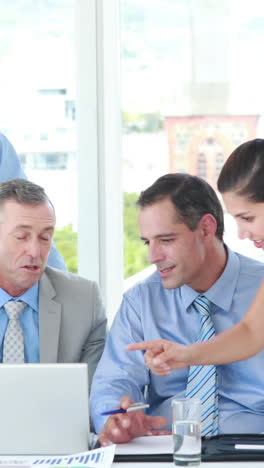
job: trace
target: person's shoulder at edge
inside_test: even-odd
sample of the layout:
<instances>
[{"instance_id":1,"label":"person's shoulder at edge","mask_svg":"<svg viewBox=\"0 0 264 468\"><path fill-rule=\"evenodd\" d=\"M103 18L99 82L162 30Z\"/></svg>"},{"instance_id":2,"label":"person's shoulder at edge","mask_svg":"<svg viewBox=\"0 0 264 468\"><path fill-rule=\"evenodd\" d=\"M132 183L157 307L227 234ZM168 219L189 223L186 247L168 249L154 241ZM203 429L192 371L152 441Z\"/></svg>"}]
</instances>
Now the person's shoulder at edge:
<instances>
[{"instance_id":1,"label":"person's shoulder at edge","mask_svg":"<svg viewBox=\"0 0 264 468\"><path fill-rule=\"evenodd\" d=\"M11 143L4 134L0 133L0 182L3 182L9 179L14 178L19 178L26 179L26 176L22 168L21 163L15 149Z\"/></svg>"},{"instance_id":2,"label":"person's shoulder at edge","mask_svg":"<svg viewBox=\"0 0 264 468\"><path fill-rule=\"evenodd\" d=\"M1 145L6 144L10 145L12 148L12 145L8 139L4 134L0 132L0 143Z\"/></svg>"},{"instance_id":3,"label":"person's shoulder at edge","mask_svg":"<svg viewBox=\"0 0 264 468\"><path fill-rule=\"evenodd\" d=\"M2 158L5 158L6 160L5 156L6 156L10 157L10 155L15 159L19 160L18 156L14 147L12 144L4 134L0 132L0 162L2 162ZM22 167L21 170L22 172Z\"/></svg>"}]
</instances>

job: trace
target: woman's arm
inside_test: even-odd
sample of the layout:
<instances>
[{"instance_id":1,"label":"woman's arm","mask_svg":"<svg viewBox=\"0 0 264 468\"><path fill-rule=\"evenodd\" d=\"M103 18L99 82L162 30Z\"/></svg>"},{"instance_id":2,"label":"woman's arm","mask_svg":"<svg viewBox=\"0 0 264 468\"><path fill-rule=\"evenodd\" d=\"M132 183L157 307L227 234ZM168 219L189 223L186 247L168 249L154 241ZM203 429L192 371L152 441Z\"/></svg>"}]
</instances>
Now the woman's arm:
<instances>
[{"instance_id":1,"label":"woman's arm","mask_svg":"<svg viewBox=\"0 0 264 468\"><path fill-rule=\"evenodd\" d=\"M243 360L251 357L256 354L264 348L264 280L261 285L253 302L246 314L239 323L211 339L204 342L197 342L190 345L183 345L163 340L159 340L147 341L134 344L128 345L127 349L132 350L146 350L145 357L146 365L155 373L159 375L168 375L172 369L177 369L188 366L193 365L223 364Z\"/></svg>"}]
</instances>

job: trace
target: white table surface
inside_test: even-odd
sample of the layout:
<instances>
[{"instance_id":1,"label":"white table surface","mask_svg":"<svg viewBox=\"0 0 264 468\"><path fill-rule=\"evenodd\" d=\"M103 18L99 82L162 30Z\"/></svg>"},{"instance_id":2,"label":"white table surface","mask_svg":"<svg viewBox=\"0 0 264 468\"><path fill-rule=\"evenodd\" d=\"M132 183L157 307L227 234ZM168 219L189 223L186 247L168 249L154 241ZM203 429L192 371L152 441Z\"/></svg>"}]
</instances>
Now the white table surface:
<instances>
[{"instance_id":1,"label":"white table surface","mask_svg":"<svg viewBox=\"0 0 264 468\"><path fill-rule=\"evenodd\" d=\"M172 453L173 445L171 436L152 436L148 437L140 437L133 440L126 444L116 445L116 455L132 454L143 454L148 453L153 455L161 453ZM203 462L197 466L202 466L204 468L239 468L245 467L249 468L252 466L255 468L260 467L264 468L264 461L257 461L259 462L251 461L247 462L245 461L228 461L224 462ZM127 462L121 461L123 462L116 462L111 465L115 468L151 468L172 468L177 466L172 462L152 462L154 461L147 462L139 461Z\"/></svg>"},{"instance_id":2,"label":"white table surface","mask_svg":"<svg viewBox=\"0 0 264 468\"><path fill-rule=\"evenodd\" d=\"M251 467L256 468L260 467L264 468L264 461L258 462L251 461L247 462L204 462L197 466L201 466L204 468L240 468L244 467L251 468ZM170 462L131 462L120 462L114 463L112 465L113 468L173 468L177 466Z\"/></svg>"},{"instance_id":3,"label":"white table surface","mask_svg":"<svg viewBox=\"0 0 264 468\"><path fill-rule=\"evenodd\" d=\"M202 462L199 466L205 468L252 468L250 467L256 468L260 467L264 468L264 461L258 462L250 461L248 462ZM173 468L177 467L171 462L138 462L132 461L134 462L120 462L112 463L112 468ZM9 465L7 461L15 460L25 460L25 456L4 456L5 462L0 459L0 467L4 468L5 465ZM15 466L12 464L12 468ZM19 465L19 463L16 464Z\"/></svg>"}]
</instances>

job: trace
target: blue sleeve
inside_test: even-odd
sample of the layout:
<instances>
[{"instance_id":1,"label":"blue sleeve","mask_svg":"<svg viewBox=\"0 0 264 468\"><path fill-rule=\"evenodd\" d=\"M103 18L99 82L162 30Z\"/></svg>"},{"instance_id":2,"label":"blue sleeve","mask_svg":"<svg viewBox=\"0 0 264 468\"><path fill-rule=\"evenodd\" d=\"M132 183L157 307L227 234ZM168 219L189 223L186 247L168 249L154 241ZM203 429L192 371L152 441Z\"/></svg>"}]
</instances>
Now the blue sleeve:
<instances>
[{"instance_id":1,"label":"blue sleeve","mask_svg":"<svg viewBox=\"0 0 264 468\"><path fill-rule=\"evenodd\" d=\"M23 170L19 159L13 146L3 134L0 134L0 182L3 182L9 179L16 178L21 178L26 179L26 176Z\"/></svg>"},{"instance_id":2,"label":"blue sleeve","mask_svg":"<svg viewBox=\"0 0 264 468\"><path fill-rule=\"evenodd\" d=\"M47 265L51 267L56 268L62 270L67 270L67 268L64 261L62 256L58 251L56 248L55 244L53 242L52 246L48 259Z\"/></svg>"},{"instance_id":3,"label":"blue sleeve","mask_svg":"<svg viewBox=\"0 0 264 468\"><path fill-rule=\"evenodd\" d=\"M145 365L143 354L141 351L133 352L126 350L126 345L132 342L143 340L141 322L136 303L124 298L120 309L116 317L109 333L103 355L99 363L93 379L90 400L91 416L93 425L97 433L100 432L107 418L100 414L104 411L110 410L118 406L121 396L128 396L135 401L144 401L144 387L149 384L149 373Z\"/></svg>"},{"instance_id":4,"label":"blue sleeve","mask_svg":"<svg viewBox=\"0 0 264 468\"><path fill-rule=\"evenodd\" d=\"M27 178L21 166L21 164L17 154L14 148L7 138L2 134L0 132L0 182L3 182L9 179L16 178L21 178L25 179ZM48 260L48 266L56 268L63 270L67 270L67 268L62 257L53 243Z\"/></svg>"}]
</instances>

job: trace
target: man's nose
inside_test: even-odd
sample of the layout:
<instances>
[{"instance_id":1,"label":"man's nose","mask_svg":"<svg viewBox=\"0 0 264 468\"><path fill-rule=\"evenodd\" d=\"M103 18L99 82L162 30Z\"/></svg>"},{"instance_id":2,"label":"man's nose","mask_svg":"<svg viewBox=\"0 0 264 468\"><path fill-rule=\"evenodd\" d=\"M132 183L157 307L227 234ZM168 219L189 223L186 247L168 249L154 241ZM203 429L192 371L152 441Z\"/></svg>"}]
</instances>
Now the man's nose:
<instances>
[{"instance_id":1,"label":"man's nose","mask_svg":"<svg viewBox=\"0 0 264 468\"><path fill-rule=\"evenodd\" d=\"M152 245L151 243L149 244L148 259L149 263L155 264L162 260L163 256L163 255L161 247L154 243Z\"/></svg>"},{"instance_id":2,"label":"man's nose","mask_svg":"<svg viewBox=\"0 0 264 468\"><path fill-rule=\"evenodd\" d=\"M27 253L30 255L34 258L36 258L40 256L40 242L36 239L32 239L28 242L27 249Z\"/></svg>"}]
</instances>

